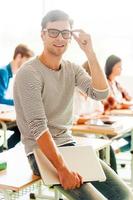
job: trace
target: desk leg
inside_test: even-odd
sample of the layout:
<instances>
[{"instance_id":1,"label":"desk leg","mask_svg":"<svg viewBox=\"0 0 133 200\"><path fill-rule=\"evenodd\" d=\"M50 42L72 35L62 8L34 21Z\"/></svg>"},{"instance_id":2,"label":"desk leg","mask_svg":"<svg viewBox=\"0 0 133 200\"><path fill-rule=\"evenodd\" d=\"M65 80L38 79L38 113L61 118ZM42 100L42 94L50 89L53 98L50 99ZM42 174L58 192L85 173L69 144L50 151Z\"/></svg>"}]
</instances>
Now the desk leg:
<instances>
[{"instance_id":1,"label":"desk leg","mask_svg":"<svg viewBox=\"0 0 133 200\"><path fill-rule=\"evenodd\" d=\"M110 146L108 145L105 150L106 152L105 151L106 158L106 162L109 166L110 164Z\"/></svg>"},{"instance_id":2,"label":"desk leg","mask_svg":"<svg viewBox=\"0 0 133 200\"><path fill-rule=\"evenodd\" d=\"M6 149L7 147L7 138L6 137L7 127L5 122L0 121L0 123L1 123L4 134L4 139L3 144Z\"/></svg>"},{"instance_id":3,"label":"desk leg","mask_svg":"<svg viewBox=\"0 0 133 200\"><path fill-rule=\"evenodd\" d=\"M6 200L10 200L11 198L10 193L9 195L9 191L5 190L2 190L3 196L4 194L4 199Z\"/></svg>"},{"instance_id":4,"label":"desk leg","mask_svg":"<svg viewBox=\"0 0 133 200\"><path fill-rule=\"evenodd\" d=\"M131 186L133 189L133 129L131 132Z\"/></svg>"},{"instance_id":5,"label":"desk leg","mask_svg":"<svg viewBox=\"0 0 133 200\"><path fill-rule=\"evenodd\" d=\"M58 189L55 187L54 186L55 194L55 200L59 200L61 197L62 196Z\"/></svg>"}]
</instances>

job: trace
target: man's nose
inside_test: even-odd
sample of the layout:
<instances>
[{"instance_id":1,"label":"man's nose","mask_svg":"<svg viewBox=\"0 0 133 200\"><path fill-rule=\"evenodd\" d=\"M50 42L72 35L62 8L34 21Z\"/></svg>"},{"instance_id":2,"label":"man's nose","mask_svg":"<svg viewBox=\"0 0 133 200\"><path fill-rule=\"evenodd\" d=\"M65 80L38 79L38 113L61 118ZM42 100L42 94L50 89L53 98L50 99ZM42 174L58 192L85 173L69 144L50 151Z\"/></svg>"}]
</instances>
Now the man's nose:
<instances>
[{"instance_id":1,"label":"man's nose","mask_svg":"<svg viewBox=\"0 0 133 200\"><path fill-rule=\"evenodd\" d=\"M60 39L64 39L61 32L60 32L57 38Z\"/></svg>"}]
</instances>

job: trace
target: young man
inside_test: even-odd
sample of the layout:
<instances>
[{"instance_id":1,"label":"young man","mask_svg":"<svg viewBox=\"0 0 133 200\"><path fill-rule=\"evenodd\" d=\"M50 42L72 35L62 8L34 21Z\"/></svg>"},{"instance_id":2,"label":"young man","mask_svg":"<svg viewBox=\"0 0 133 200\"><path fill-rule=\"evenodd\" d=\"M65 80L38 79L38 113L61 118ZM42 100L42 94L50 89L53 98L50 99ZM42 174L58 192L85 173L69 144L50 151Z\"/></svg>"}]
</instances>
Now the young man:
<instances>
[{"instance_id":1,"label":"young man","mask_svg":"<svg viewBox=\"0 0 133 200\"><path fill-rule=\"evenodd\" d=\"M61 184L60 188L65 192L67 197L72 197L77 200L105 199L105 197L114 200L123 199L132 199L132 195L127 186L123 182L119 180L118 176L112 172L110 168L106 164L102 164L107 177L107 181L102 183L97 182L93 185L100 191L98 197L96 197L96 189L88 184L83 184L83 178L76 172L71 171L67 166L59 152L56 146L71 145L75 145L75 141L71 135L73 100L74 88L76 86L89 96L95 99L100 100L106 98L108 94L108 85L105 76L98 63L92 45L90 35L81 30L72 31L72 22L67 14L59 10L52 10L42 19L42 30L41 35L44 45L43 53L37 57L24 65L17 74L14 87L14 98L17 117L17 121L28 158L34 173L39 175L39 173L33 153L33 149L39 146L42 151L56 168L59 178ZM72 37L73 36L85 54L91 67L91 79L88 75L81 67L68 61L64 61L62 57L68 46ZM79 32L79 36L76 36L75 32ZM93 194L90 193L93 189Z\"/></svg>"},{"instance_id":2,"label":"young man","mask_svg":"<svg viewBox=\"0 0 133 200\"><path fill-rule=\"evenodd\" d=\"M14 105L13 96L13 85L14 77L21 65L31 57L34 55L32 51L27 46L23 44L19 44L15 49L14 52L13 59L9 64L5 66L0 68L0 104ZM20 140L20 133L17 126L9 130L15 131L14 132L14 134L9 138L7 144L8 142L8 149L13 148Z\"/></svg>"}]
</instances>

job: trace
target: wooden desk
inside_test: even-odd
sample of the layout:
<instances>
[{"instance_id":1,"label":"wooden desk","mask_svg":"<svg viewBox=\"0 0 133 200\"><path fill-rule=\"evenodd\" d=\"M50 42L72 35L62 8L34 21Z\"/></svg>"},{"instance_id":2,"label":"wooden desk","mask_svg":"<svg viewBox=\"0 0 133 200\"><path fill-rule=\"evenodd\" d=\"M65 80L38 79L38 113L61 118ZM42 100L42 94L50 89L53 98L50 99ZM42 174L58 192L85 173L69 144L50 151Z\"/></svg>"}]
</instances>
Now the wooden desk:
<instances>
[{"instance_id":1,"label":"wooden desk","mask_svg":"<svg viewBox=\"0 0 133 200\"><path fill-rule=\"evenodd\" d=\"M15 111L8 111L10 112L6 112L0 113L0 120L6 122L15 122L16 120L16 115Z\"/></svg>"},{"instance_id":2,"label":"wooden desk","mask_svg":"<svg viewBox=\"0 0 133 200\"><path fill-rule=\"evenodd\" d=\"M7 169L2 171L0 171L0 189L4 194L6 198L4 199L9 200L10 198L9 196L7 199L8 194L8 190L19 192L21 190L29 186L39 180L40 180L40 177L33 175L32 171L31 170L25 153L24 148L22 144L19 144L14 148L4 152L0 154L0 160L3 159L7 161ZM96 151L100 151L99 150L104 148L108 148L110 142L109 140L97 139L90 139L82 137L75 137L75 141L76 140L78 145L89 145L93 146ZM46 198L45 196L44 200ZM50 198L53 199L55 198Z\"/></svg>"},{"instance_id":3,"label":"wooden desk","mask_svg":"<svg viewBox=\"0 0 133 200\"><path fill-rule=\"evenodd\" d=\"M102 128L100 128L97 126L83 125L74 125L72 129L72 132L75 136L75 134L80 134L78 133L83 134L94 134L103 135L108 136L106 135L112 136L112 137L117 135L117 133L111 130L106 129L106 130Z\"/></svg>"},{"instance_id":4,"label":"wooden desk","mask_svg":"<svg viewBox=\"0 0 133 200\"><path fill-rule=\"evenodd\" d=\"M133 109L117 109L115 110L116 109L112 110L108 113L111 115L125 116L133 116Z\"/></svg>"},{"instance_id":5,"label":"wooden desk","mask_svg":"<svg viewBox=\"0 0 133 200\"><path fill-rule=\"evenodd\" d=\"M22 145L18 145L18 146L10 150L0 153L0 160L4 160L7 161L7 169L5 170L0 171L0 190L2 190L3 194L7 197L8 191L9 190L15 191L17 192L32 184L38 180L40 179L40 177L33 175L33 174L29 165L24 149ZM9 198L5 198L7 199Z\"/></svg>"},{"instance_id":6,"label":"wooden desk","mask_svg":"<svg viewBox=\"0 0 133 200\"><path fill-rule=\"evenodd\" d=\"M132 131L133 127L133 119L132 117L128 117L124 116L126 117L115 117L115 120L117 120L119 124L118 128L114 129L110 129L107 125L106 127L95 125L84 124L82 125L75 125L72 127L72 131L74 135L77 134L91 134L102 135L112 137L118 138L116 137L121 137L127 133L127 132Z\"/></svg>"},{"instance_id":7,"label":"wooden desk","mask_svg":"<svg viewBox=\"0 0 133 200\"><path fill-rule=\"evenodd\" d=\"M33 175L33 174L30 168L26 155L22 146L16 148L14 148L10 150L0 153L0 160L4 160L7 161L7 169L5 170L0 171L0 189L7 189L11 190L18 191L27 185L32 183L35 181L40 179L40 177Z\"/></svg>"},{"instance_id":8,"label":"wooden desk","mask_svg":"<svg viewBox=\"0 0 133 200\"><path fill-rule=\"evenodd\" d=\"M11 106L0 104L0 124L3 130L4 136L4 141L3 143L4 147L7 147L7 143L6 132L8 128L16 126L16 115L14 106Z\"/></svg>"}]
</instances>

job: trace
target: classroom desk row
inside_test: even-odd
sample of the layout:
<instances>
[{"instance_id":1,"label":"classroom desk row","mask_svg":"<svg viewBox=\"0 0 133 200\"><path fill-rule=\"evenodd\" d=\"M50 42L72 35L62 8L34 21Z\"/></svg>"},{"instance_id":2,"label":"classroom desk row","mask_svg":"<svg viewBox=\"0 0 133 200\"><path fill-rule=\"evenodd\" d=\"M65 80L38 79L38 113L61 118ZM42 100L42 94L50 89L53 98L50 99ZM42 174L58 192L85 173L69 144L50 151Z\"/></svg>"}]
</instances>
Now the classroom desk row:
<instances>
[{"instance_id":1,"label":"classroom desk row","mask_svg":"<svg viewBox=\"0 0 133 200\"><path fill-rule=\"evenodd\" d=\"M118 111L118 115L115 110L115 115L118 117L115 117L120 124L122 125L119 129L115 130L109 129L106 127L106 129L99 126L81 125L74 125L72 129L73 134L79 134L79 133L83 135L84 134L95 134L100 135L111 138L111 140L119 138L124 136L128 133L130 132L131 134L131 172L131 184L133 188L133 115L130 114L130 118L128 114L128 118L127 116L127 110L126 112L126 116L124 112L120 114L120 111ZM10 109L9 111L0 113L0 122L4 131L4 144L6 148L6 132L8 124L14 124L16 121L15 109ZM123 109L122 111L124 111Z\"/></svg>"},{"instance_id":2,"label":"classroom desk row","mask_svg":"<svg viewBox=\"0 0 133 200\"><path fill-rule=\"evenodd\" d=\"M7 161L7 169L2 171L0 171L0 189L6 198L4 199L9 200L10 198L10 192L8 191L14 191L19 192L19 191L24 189L39 180L40 180L40 177L33 175L33 174L30 168L27 157L26 156L23 145L20 142L16 147L2 153L0 153L0 160L4 160L3 159ZM75 137L75 141L76 140L78 145L91 145L97 152L102 149L104 149L108 151L108 148L110 144L110 142L109 140L101 139L89 139L81 137Z\"/></svg>"}]
</instances>

